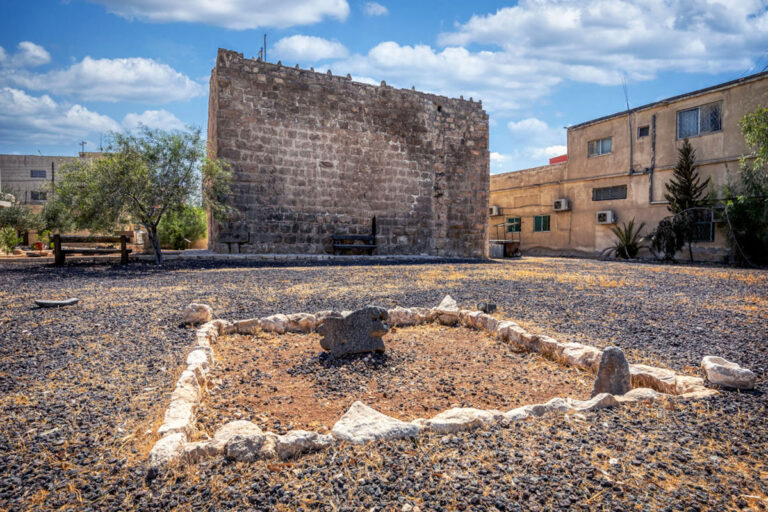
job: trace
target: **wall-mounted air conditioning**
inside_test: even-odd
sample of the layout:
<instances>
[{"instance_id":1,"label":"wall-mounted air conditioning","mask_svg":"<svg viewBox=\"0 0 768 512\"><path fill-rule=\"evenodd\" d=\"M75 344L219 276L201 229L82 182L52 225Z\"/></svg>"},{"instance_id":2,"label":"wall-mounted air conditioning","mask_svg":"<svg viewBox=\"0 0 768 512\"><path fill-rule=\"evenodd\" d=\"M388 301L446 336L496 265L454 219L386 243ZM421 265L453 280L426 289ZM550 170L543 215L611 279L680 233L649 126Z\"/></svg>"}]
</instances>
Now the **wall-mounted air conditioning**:
<instances>
[{"instance_id":1,"label":"wall-mounted air conditioning","mask_svg":"<svg viewBox=\"0 0 768 512\"><path fill-rule=\"evenodd\" d=\"M605 210L603 211L597 211L596 216L597 224L615 224L617 221L617 217L614 211L610 210Z\"/></svg>"},{"instance_id":2,"label":"wall-mounted air conditioning","mask_svg":"<svg viewBox=\"0 0 768 512\"><path fill-rule=\"evenodd\" d=\"M560 198L553 201L553 210L556 211L566 211L570 210L570 206L569 201L567 198Z\"/></svg>"},{"instance_id":3,"label":"wall-mounted air conditioning","mask_svg":"<svg viewBox=\"0 0 768 512\"><path fill-rule=\"evenodd\" d=\"M489 207L489 216L499 216L500 214L500 207L495 205Z\"/></svg>"}]
</instances>

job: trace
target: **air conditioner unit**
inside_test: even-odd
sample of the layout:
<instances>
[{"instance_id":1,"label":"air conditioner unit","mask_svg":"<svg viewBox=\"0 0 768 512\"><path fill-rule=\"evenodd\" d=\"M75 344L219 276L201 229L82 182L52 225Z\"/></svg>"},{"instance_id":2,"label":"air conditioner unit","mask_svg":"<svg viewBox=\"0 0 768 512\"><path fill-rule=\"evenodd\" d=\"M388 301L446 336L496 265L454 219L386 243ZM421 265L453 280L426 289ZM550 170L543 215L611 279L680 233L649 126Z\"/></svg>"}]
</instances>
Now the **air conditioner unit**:
<instances>
[{"instance_id":1,"label":"air conditioner unit","mask_svg":"<svg viewBox=\"0 0 768 512\"><path fill-rule=\"evenodd\" d=\"M596 215L597 224L615 224L617 221L617 217L614 211L610 210L605 210L603 211L598 211Z\"/></svg>"},{"instance_id":2,"label":"air conditioner unit","mask_svg":"<svg viewBox=\"0 0 768 512\"><path fill-rule=\"evenodd\" d=\"M553 210L556 211L566 211L570 210L570 206L569 201L567 198L558 198L560 199L556 199L553 203Z\"/></svg>"},{"instance_id":3,"label":"air conditioner unit","mask_svg":"<svg viewBox=\"0 0 768 512\"><path fill-rule=\"evenodd\" d=\"M499 216L500 214L500 207L495 205L489 207L489 216Z\"/></svg>"}]
</instances>

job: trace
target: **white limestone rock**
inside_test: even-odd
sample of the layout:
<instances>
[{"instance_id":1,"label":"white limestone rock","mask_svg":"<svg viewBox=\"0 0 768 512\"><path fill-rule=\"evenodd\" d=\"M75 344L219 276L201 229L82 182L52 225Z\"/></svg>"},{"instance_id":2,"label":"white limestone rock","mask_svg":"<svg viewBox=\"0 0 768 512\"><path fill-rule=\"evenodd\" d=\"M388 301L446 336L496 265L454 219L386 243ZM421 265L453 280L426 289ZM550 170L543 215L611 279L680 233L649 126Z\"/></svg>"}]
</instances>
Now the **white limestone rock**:
<instances>
[{"instance_id":1,"label":"white limestone rock","mask_svg":"<svg viewBox=\"0 0 768 512\"><path fill-rule=\"evenodd\" d=\"M551 337L539 335L539 349L542 355L552 358L561 358L566 347L566 344L559 342Z\"/></svg>"},{"instance_id":2,"label":"white limestone rock","mask_svg":"<svg viewBox=\"0 0 768 512\"><path fill-rule=\"evenodd\" d=\"M398 307L388 310L388 324L392 326L399 327L412 326L421 324L425 322L428 315L425 315L416 308L403 308L398 306Z\"/></svg>"},{"instance_id":3,"label":"white limestone rock","mask_svg":"<svg viewBox=\"0 0 768 512\"><path fill-rule=\"evenodd\" d=\"M570 365L579 368L592 371L597 373L602 355L602 351L594 347L577 343L566 343L563 348L562 355L563 359Z\"/></svg>"},{"instance_id":4,"label":"white limestone rock","mask_svg":"<svg viewBox=\"0 0 768 512\"><path fill-rule=\"evenodd\" d=\"M675 394L681 395L706 389L704 380L703 378L677 374L675 378Z\"/></svg>"},{"instance_id":5,"label":"white limestone rock","mask_svg":"<svg viewBox=\"0 0 768 512\"><path fill-rule=\"evenodd\" d=\"M185 324L190 324L194 325L203 324L212 320L213 318L213 310L209 305L196 303L191 303L185 307L182 313L182 322Z\"/></svg>"},{"instance_id":6,"label":"white limestone rock","mask_svg":"<svg viewBox=\"0 0 768 512\"><path fill-rule=\"evenodd\" d=\"M510 321L501 321L497 324L495 332L495 336L503 341L509 341L509 329L512 327L518 325L514 322Z\"/></svg>"},{"instance_id":7,"label":"white limestone rock","mask_svg":"<svg viewBox=\"0 0 768 512\"><path fill-rule=\"evenodd\" d=\"M345 441L349 441L356 444L360 444L379 439L391 439L411 437L416 437L420 429L418 425L401 421L383 414L358 401L357 400L332 428L332 434L335 438Z\"/></svg>"},{"instance_id":8,"label":"white limestone rock","mask_svg":"<svg viewBox=\"0 0 768 512\"><path fill-rule=\"evenodd\" d=\"M445 411L426 421L424 426L439 433L448 434L473 429L485 424L489 424L501 419L504 415L501 411L493 410L482 410L474 408L453 408Z\"/></svg>"},{"instance_id":9,"label":"white limestone rock","mask_svg":"<svg viewBox=\"0 0 768 512\"><path fill-rule=\"evenodd\" d=\"M279 458L284 460L297 457L302 454L317 451L325 448L329 446L333 443L333 437L329 434L322 434L301 430L293 430L276 438L276 452Z\"/></svg>"},{"instance_id":10,"label":"white limestone rock","mask_svg":"<svg viewBox=\"0 0 768 512\"><path fill-rule=\"evenodd\" d=\"M530 410L531 414L538 417L548 413L556 412L563 413L570 411L572 408L570 404L565 399L557 397L550 400L544 404L538 404L530 406Z\"/></svg>"},{"instance_id":11,"label":"white limestone rock","mask_svg":"<svg viewBox=\"0 0 768 512\"><path fill-rule=\"evenodd\" d=\"M183 444L182 455L183 459L190 463L196 463L205 460L221 456L224 452L224 444L216 442L212 440L205 440L207 441L202 441L187 443Z\"/></svg>"},{"instance_id":12,"label":"white limestone rock","mask_svg":"<svg viewBox=\"0 0 768 512\"><path fill-rule=\"evenodd\" d=\"M306 333L312 332L316 328L317 322L315 315L307 313L296 313L287 315L286 331Z\"/></svg>"},{"instance_id":13,"label":"white limestone rock","mask_svg":"<svg viewBox=\"0 0 768 512\"><path fill-rule=\"evenodd\" d=\"M254 334L261 329L261 324L259 318L253 318L241 320L234 322L234 330L239 334Z\"/></svg>"},{"instance_id":14,"label":"white limestone rock","mask_svg":"<svg viewBox=\"0 0 768 512\"><path fill-rule=\"evenodd\" d=\"M236 333L235 328L233 323L229 321L221 319L217 319L210 322L217 328L218 335L226 335Z\"/></svg>"},{"instance_id":15,"label":"white limestone rock","mask_svg":"<svg viewBox=\"0 0 768 512\"><path fill-rule=\"evenodd\" d=\"M457 303L450 295L446 295L439 305L433 310L438 322L444 325L454 325L458 323L459 319L459 309Z\"/></svg>"},{"instance_id":16,"label":"white limestone rock","mask_svg":"<svg viewBox=\"0 0 768 512\"><path fill-rule=\"evenodd\" d=\"M749 390L754 389L757 381L757 376L751 371L723 358L715 356L707 356L702 359L701 367L710 382L714 384L730 388Z\"/></svg>"},{"instance_id":17,"label":"white limestone rock","mask_svg":"<svg viewBox=\"0 0 768 512\"><path fill-rule=\"evenodd\" d=\"M235 420L227 423L218 429L214 436L214 441L224 444L236 435L241 435L262 434L263 432L259 426L247 420Z\"/></svg>"},{"instance_id":18,"label":"white limestone rock","mask_svg":"<svg viewBox=\"0 0 768 512\"><path fill-rule=\"evenodd\" d=\"M640 364L629 364L632 388L651 388L661 393L674 394L676 389L676 375L674 371Z\"/></svg>"},{"instance_id":19,"label":"white limestone rock","mask_svg":"<svg viewBox=\"0 0 768 512\"><path fill-rule=\"evenodd\" d=\"M188 369L183 371L176 384L174 391L171 396L171 402L179 400L184 400L195 403L200 401L201 395L201 388L197 376L193 370Z\"/></svg>"},{"instance_id":20,"label":"white limestone rock","mask_svg":"<svg viewBox=\"0 0 768 512\"><path fill-rule=\"evenodd\" d=\"M158 428L158 433L163 436L172 433L183 433L186 435L190 432L194 423L196 410L197 412L198 403L182 398L178 398L172 400L165 412L164 419L164 423Z\"/></svg>"},{"instance_id":21,"label":"white limestone rock","mask_svg":"<svg viewBox=\"0 0 768 512\"><path fill-rule=\"evenodd\" d=\"M533 415L532 410L532 406L528 405L513 409L505 413L504 414L504 418L509 421L512 421L525 419Z\"/></svg>"},{"instance_id":22,"label":"white limestone rock","mask_svg":"<svg viewBox=\"0 0 768 512\"><path fill-rule=\"evenodd\" d=\"M599 393L589 400L583 401L567 398L567 402L571 409L578 412L587 412L602 408L613 407L620 405L619 401L612 395L608 393Z\"/></svg>"},{"instance_id":23,"label":"white limestone rock","mask_svg":"<svg viewBox=\"0 0 768 512\"><path fill-rule=\"evenodd\" d=\"M202 373L203 376L207 374L213 362L212 351L201 348L196 348L188 353L186 360L187 368L195 372L199 380L201 380L199 373Z\"/></svg>"},{"instance_id":24,"label":"white limestone rock","mask_svg":"<svg viewBox=\"0 0 768 512\"><path fill-rule=\"evenodd\" d=\"M517 325L507 327L507 341L519 349L523 349L522 341L523 337L527 332L521 326Z\"/></svg>"},{"instance_id":25,"label":"white limestone rock","mask_svg":"<svg viewBox=\"0 0 768 512\"><path fill-rule=\"evenodd\" d=\"M288 317L283 314L276 314L268 317L262 318L260 320L261 330L268 332L274 332L278 334L285 334L288 323Z\"/></svg>"},{"instance_id":26,"label":"white limestone rock","mask_svg":"<svg viewBox=\"0 0 768 512\"><path fill-rule=\"evenodd\" d=\"M642 388L635 388L623 395L619 395L615 397L617 401L621 403L644 402L649 402L656 401L664 395L653 389L640 387Z\"/></svg>"},{"instance_id":27,"label":"white limestone rock","mask_svg":"<svg viewBox=\"0 0 768 512\"><path fill-rule=\"evenodd\" d=\"M483 330L489 333L495 333L496 329L498 325L499 321L490 315L484 313L480 313L475 320L478 329Z\"/></svg>"},{"instance_id":28,"label":"white limestone rock","mask_svg":"<svg viewBox=\"0 0 768 512\"><path fill-rule=\"evenodd\" d=\"M149 459L150 468L158 469L166 465L173 460L181 456L183 447L188 437L183 433L179 432L169 434L164 436L159 440L155 444L150 452Z\"/></svg>"},{"instance_id":29,"label":"white limestone rock","mask_svg":"<svg viewBox=\"0 0 768 512\"><path fill-rule=\"evenodd\" d=\"M256 460L276 458L276 446L277 436L268 432L266 433L235 434L226 442L224 450L228 458L240 462L252 462Z\"/></svg>"}]
</instances>

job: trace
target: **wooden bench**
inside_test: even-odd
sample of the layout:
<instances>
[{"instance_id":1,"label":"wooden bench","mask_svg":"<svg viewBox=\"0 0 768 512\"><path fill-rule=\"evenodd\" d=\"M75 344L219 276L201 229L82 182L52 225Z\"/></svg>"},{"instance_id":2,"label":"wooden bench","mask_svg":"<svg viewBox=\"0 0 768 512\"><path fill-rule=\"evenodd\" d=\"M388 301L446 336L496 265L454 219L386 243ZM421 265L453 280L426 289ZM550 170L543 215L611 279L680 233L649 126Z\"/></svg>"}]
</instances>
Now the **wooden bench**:
<instances>
[{"instance_id":1,"label":"wooden bench","mask_svg":"<svg viewBox=\"0 0 768 512\"><path fill-rule=\"evenodd\" d=\"M114 236L61 235L60 234L54 234L50 238L54 245L54 264L58 266L65 264L65 258L67 254L82 254L87 255L110 254L121 253L121 264L128 264L128 255L133 251L127 247L130 237L126 235ZM119 243L121 248L99 247L66 247L62 245L65 243Z\"/></svg>"},{"instance_id":2,"label":"wooden bench","mask_svg":"<svg viewBox=\"0 0 768 512\"><path fill-rule=\"evenodd\" d=\"M371 256L376 248L375 234L376 236L376 219L374 216L372 220L371 235L334 234L332 238L334 254L338 251L364 250Z\"/></svg>"}]
</instances>

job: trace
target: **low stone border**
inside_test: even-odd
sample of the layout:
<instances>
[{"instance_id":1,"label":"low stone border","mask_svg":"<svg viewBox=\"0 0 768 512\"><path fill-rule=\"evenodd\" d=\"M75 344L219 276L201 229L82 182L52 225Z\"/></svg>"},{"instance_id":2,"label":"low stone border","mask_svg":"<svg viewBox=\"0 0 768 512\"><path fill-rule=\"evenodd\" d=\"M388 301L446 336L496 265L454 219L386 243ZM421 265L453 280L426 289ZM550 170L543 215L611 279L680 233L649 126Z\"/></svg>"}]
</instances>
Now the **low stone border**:
<instances>
[{"instance_id":1,"label":"low stone border","mask_svg":"<svg viewBox=\"0 0 768 512\"><path fill-rule=\"evenodd\" d=\"M621 397L602 392L586 402L569 398L554 398L546 403L523 406L506 412L468 408L455 408L444 411L429 419L419 418L408 423L385 415L357 401L333 426L330 435L294 429L283 436L264 431L249 421L233 421L222 426L209 441L189 442L208 374L215 361L213 345L221 334L252 334L259 330L281 334L288 332L308 333L313 331L329 316L338 312L280 314L237 321L213 320L213 311L208 305L190 304L184 311L184 323L203 324L195 331L195 342L187 356L187 366L178 379L162 424L157 431L161 436L150 452L150 472L156 472L172 460L181 458L191 462L222 455L241 461L269 458L287 459L326 447L335 442L365 443L373 440L416 437L422 429L447 434L475 428L505 419L509 421L541 416L547 413L580 413L629 402L652 401L668 394L688 400L719 394L716 390L705 387L703 378L677 374L672 370L637 364L629 364L632 390ZM458 326L485 331L520 350L539 353L543 356L596 374L602 355L601 349L578 343L562 343L548 336L529 333L514 322L495 318L483 312L460 309L449 295L435 308L390 308L388 323L394 327L413 326L435 322L450 326ZM723 380L722 375L736 375L738 387L756 381L752 372L720 358L706 357L702 366L712 382L728 386ZM721 382L714 379L715 371Z\"/></svg>"}]
</instances>

